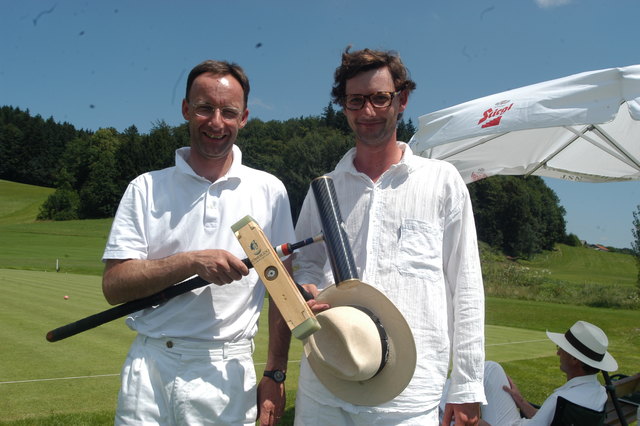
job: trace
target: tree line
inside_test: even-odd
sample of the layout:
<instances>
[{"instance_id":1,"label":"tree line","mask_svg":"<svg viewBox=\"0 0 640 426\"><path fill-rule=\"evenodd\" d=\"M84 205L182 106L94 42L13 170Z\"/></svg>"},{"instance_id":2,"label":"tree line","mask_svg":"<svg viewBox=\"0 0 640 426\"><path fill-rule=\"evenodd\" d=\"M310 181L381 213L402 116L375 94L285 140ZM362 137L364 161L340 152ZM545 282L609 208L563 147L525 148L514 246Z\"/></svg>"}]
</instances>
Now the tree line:
<instances>
[{"instance_id":1,"label":"tree line","mask_svg":"<svg viewBox=\"0 0 640 426\"><path fill-rule=\"evenodd\" d=\"M173 165L176 148L190 145L187 124L172 127L162 121L155 122L148 134L140 133L134 125L120 132L112 128L103 128L94 132L75 128L70 123L59 123L10 106L0 107L0 179L55 188L55 192L43 204L38 218L42 220L65 220L113 217L121 196L129 182L139 174ZM311 180L333 169L345 152L353 146L353 137L343 113L329 104L319 116L293 118L285 121L263 121L253 117L239 133L237 144L242 151L244 164L272 173L283 181L288 190L295 222ZM478 238L508 255L516 257L528 257L543 250L551 249L556 242L580 243L575 235L565 235L565 212L556 194L538 177L495 176L469 185L477 226ZM401 119L398 128L398 139L408 141L415 131L414 123Z\"/></svg>"}]
</instances>

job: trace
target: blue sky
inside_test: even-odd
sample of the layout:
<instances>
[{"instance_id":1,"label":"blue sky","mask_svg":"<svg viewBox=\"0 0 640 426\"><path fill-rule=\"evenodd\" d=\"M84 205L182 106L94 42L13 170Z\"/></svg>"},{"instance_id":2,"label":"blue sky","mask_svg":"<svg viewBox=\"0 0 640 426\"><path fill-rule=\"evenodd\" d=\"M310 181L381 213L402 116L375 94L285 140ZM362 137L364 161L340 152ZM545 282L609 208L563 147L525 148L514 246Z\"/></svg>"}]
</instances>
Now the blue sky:
<instances>
[{"instance_id":1,"label":"blue sky","mask_svg":"<svg viewBox=\"0 0 640 426\"><path fill-rule=\"evenodd\" d=\"M251 79L250 116L268 120L317 115L328 105L332 76L346 45L399 51L418 86L404 115L416 124L420 115L485 95L585 71L640 63L637 32L640 2L633 0L430 0L403 1L355 0L292 1L142 0L133 1L27 0L0 2L0 105L10 105L88 130L114 126L119 132L132 125L145 133L160 119L171 125L181 124L180 104L188 71L205 58L232 60L243 66ZM592 243L630 247L633 213L640 202L640 183L581 184L550 179L546 181L558 195L567 212L567 230Z\"/></svg>"}]
</instances>

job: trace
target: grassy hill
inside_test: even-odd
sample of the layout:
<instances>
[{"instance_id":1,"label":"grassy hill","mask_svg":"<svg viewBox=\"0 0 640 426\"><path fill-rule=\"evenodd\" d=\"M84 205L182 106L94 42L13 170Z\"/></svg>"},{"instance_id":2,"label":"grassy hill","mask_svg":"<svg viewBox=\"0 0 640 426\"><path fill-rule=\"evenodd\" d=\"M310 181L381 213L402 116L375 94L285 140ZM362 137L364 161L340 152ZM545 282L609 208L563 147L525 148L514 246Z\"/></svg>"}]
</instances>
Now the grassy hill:
<instances>
[{"instance_id":1,"label":"grassy hill","mask_svg":"<svg viewBox=\"0 0 640 426\"><path fill-rule=\"evenodd\" d=\"M51 221L36 221L40 206L53 191L53 189L22 184L0 180L0 254L0 268L42 271L55 271L57 260L61 272L100 275L103 269L101 257L111 224L112 219L55 222Z\"/></svg>"},{"instance_id":2,"label":"grassy hill","mask_svg":"<svg viewBox=\"0 0 640 426\"><path fill-rule=\"evenodd\" d=\"M511 260L485 244L480 244L485 293L489 296L570 304L577 304L598 307L636 309L640 308L640 290L637 285L637 268L634 257L628 254L597 251L586 247L572 247L560 244L556 246L555 251L541 253L528 260Z\"/></svg>"},{"instance_id":3,"label":"grassy hill","mask_svg":"<svg viewBox=\"0 0 640 426\"><path fill-rule=\"evenodd\" d=\"M614 285L636 285L637 267L633 256L621 253L597 251L591 248L575 247L559 244L554 251L537 255L530 261L520 261L522 265L537 269L543 272L548 271L549 276L553 279L586 284L595 283Z\"/></svg>"},{"instance_id":4,"label":"grassy hill","mask_svg":"<svg viewBox=\"0 0 640 426\"><path fill-rule=\"evenodd\" d=\"M0 224L30 223L34 221L39 212L39 208L49 195L54 192L55 189L23 184L0 180Z\"/></svg>"},{"instance_id":5,"label":"grassy hill","mask_svg":"<svg viewBox=\"0 0 640 426\"><path fill-rule=\"evenodd\" d=\"M1 268L47 271L54 270L58 259L61 272L101 275L103 266L100 260L111 224L112 219L54 222L50 221L38 222L36 218L40 206L53 189L14 183L0 180L0 264ZM630 288L636 285L637 269L634 257L625 254L597 251L589 248L558 245L555 251L539 254L529 261L511 262L503 255L492 250L487 245L482 245L485 280L489 288L497 281L500 285L504 284L530 287L535 284L546 283L557 285L570 285L625 286Z\"/></svg>"}]
</instances>

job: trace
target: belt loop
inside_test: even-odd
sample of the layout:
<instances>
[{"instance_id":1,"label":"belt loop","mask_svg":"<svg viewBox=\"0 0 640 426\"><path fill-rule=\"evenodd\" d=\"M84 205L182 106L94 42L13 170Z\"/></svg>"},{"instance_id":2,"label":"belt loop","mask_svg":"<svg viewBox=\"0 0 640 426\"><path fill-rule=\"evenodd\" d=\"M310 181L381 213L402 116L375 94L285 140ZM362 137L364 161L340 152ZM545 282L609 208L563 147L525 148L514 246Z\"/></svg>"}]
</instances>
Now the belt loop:
<instances>
[{"instance_id":1,"label":"belt loop","mask_svg":"<svg viewBox=\"0 0 640 426\"><path fill-rule=\"evenodd\" d=\"M222 355L223 359L226 359L228 355L229 347L229 342L224 342L223 345L222 351Z\"/></svg>"}]
</instances>

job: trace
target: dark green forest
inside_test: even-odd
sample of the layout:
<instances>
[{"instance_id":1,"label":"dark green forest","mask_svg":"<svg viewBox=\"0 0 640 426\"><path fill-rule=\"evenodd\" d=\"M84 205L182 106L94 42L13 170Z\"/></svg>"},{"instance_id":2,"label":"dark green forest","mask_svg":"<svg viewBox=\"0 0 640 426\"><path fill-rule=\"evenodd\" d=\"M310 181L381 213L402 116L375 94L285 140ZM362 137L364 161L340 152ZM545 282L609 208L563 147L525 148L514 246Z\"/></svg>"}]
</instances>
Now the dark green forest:
<instances>
[{"instance_id":1,"label":"dark green forest","mask_svg":"<svg viewBox=\"0 0 640 426\"><path fill-rule=\"evenodd\" d=\"M187 125L172 127L161 121L155 123L148 134L140 133L134 125L120 132L112 128L103 128L94 132L75 128L70 123L59 123L14 107L0 107L0 179L29 184L57 188L41 208L39 220L64 220L111 217L115 213L121 196L129 182L140 173L173 165L176 148L189 145ZM294 118L284 121L264 121L254 118L240 131L237 143L243 153L243 162L249 166L268 171L281 179L287 187L295 221L311 180L331 170L347 150L353 146L353 138L343 113L335 110L330 103L319 116ZM564 209L555 193L538 177L497 176L469 184L475 215L479 239L511 256L528 258L533 254L553 248L556 241L576 245L579 238L565 233ZM401 120L398 127L398 139L408 141L415 131L413 122Z\"/></svg>"}]
</instances>

